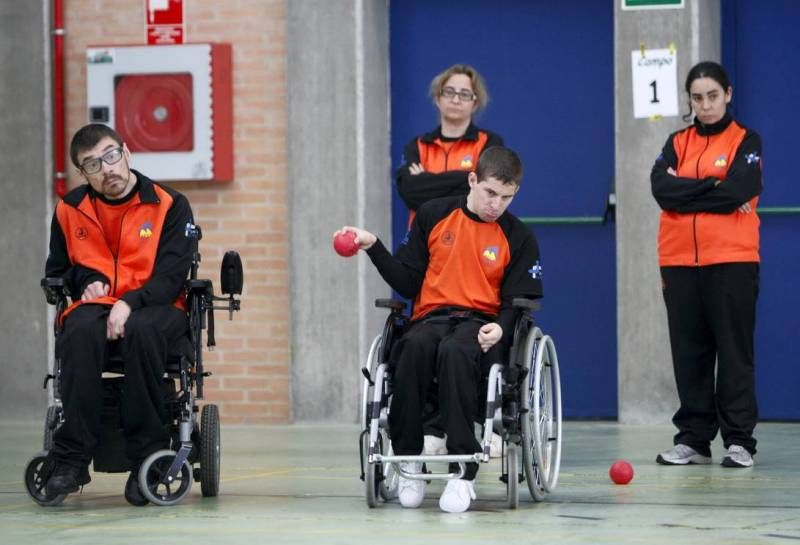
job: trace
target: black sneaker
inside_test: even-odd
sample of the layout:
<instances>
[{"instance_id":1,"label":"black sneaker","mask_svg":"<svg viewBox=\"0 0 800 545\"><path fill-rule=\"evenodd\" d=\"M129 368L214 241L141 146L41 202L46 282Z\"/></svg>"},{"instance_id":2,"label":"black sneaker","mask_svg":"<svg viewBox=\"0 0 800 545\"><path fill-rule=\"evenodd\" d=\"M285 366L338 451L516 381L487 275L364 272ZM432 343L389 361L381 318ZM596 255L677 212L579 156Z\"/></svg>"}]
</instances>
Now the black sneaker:
<instances>
[{"instance_id":1,"label":"black sneaker","mask_svg":"<svg viewBox=\"0 0 800 545\"><path fill-rule=\"evenodd\" d=\"M72 493L77 491L84 485L92 481L86 465L80 467L60 462L56 462L55 468L46 485L46 491L49 496L53 496Z\"/></svg>"},{"instance_id":2,"label":"black sneaker","mask_svg":"<svg viewBox=\"0 0 800 545\"><path fill-rule=\"evenodd\" d=\"M127 480L124 492L125 499L132 505L137 506L143 506L149 503L146 497L141 492L138 482L138 470L136 471L131 471Z\"/></svg>"}]
</instances>

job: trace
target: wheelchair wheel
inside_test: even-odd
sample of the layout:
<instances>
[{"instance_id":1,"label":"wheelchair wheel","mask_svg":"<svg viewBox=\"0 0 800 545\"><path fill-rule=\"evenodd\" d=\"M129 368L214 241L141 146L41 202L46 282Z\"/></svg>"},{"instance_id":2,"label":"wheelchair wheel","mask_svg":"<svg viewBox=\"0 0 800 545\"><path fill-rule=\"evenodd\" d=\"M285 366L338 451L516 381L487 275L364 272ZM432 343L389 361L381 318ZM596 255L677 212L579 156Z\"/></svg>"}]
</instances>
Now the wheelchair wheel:
<instances>
[{"instance_id":1,"label":"wheelchair wheel","mask_svg":"<svg viewBox=\"0 0 800 545\"><path fill-rule=\"evenodd\" d=\"M391 464L376 463L368 464L369 440L369 434L365 432L362 436L362 460L365 476L365 495L367 505L371 508L378 507L380 497L386 502L397 497L398 476ZM390 452L389 439L381 429L378 436L378 448L381 454L385 455Z\"/></svg>"},{"instance_id":2,"label":"wheelchair wheel","mask_svg":"<svg viewBox=\"0 0 800 545\"><path fill-rule=\"evenodd\" d=\"M41 451L35 455L28 463L25 470L24 479L26 490L30 496L38 505L47 507L60 505L68 494L63 494L49 495L46 490L46 485L54 468L54 463L49 459L47 451Z\"/></svg>"},{"instance_id":3,"label":"wheelchair wheel","mask_svg":"<svg viewBox=\"0 0 800 545\"><path fill-rule=\"evenodd\" d=\"M365 496L368 507L373 508L378 506L378 497L379 493L377 488L378 484L377 474L380 469L379 464L370 465L368 461L369 455L369 433L363 433L361 440L362 465L364 469Z\"/></svg>"},{"instance_id":4,"label":"wheelchair wheel","mask_svg":"<svg viewBox=\"0 0 800 545\"><path fill-rule=\"evenodd\" d=\"M360 424L368 429L369 425L367 414L367 406L371 398L371 388L370 379L363 375L363 369L365 369L371 378L376 368L382 337L381 335L377 335L374 339L370 347L365 365L362 369L362 383L360 412Z\"/></svg>"},{"instance_id":5,"label":"wheelchair wheel","mask_svg":"<svg viewBox=\"0 0 800 545\"><path fill-rule=\"evenodd\" d=\"M200 441L200 480L202 497L216 497L219 492L220 470L220 457L221 459L219 416L218 408L215 404L203 405L201 416Z\"/></svg>"},{"instance_id":6,"label":"wheelchair wheel","mask_svg":"<svg viewBox=\"0 0 800 545\"><path fill-rule=\"evenodd\" d=\"M553 491L556 487L560 469L561 447L561 428L562 424L560 380L557 356L552 339L541 332L538 328L534 328L528 335L525 354L525 364L528 369L528 383L522 392L523 420L522 424L523 448L523 459L528 487L534 501L541 501L547 492Z\"/></svg>"},{"instance_id":7,"label":"wheelchair wheel","mask_svg":"<svg viewBox=\"0 0 800 545\"><path fill-rule=\"evenodd\" d=\"M518 489L519 479L519 465L517 444L507 443L506 448L507 494L507 506L511 509L517 509L519 504L519 493Z\"/></svg>"},{"instance_id":8,"label":"wheelchair wheel","mask_svg":"<svg viewBox=\"0 0 800 545\"><path fill-rule=\"evenodd\" d=\"M192 469L188 461L185 461L172 481L167 483L162 482L176 456L176 452L169 450L160 450L150 455L144 462L139 471L139 486L144 496L152 503L162 506L168 506L177 504L188 494L192 483Z\"/></svg>"},{"instance_id":9,"label":"wheelchair wheel","mask_svg":"<svg viewBox=\"0 0 800 545\"><path fill-rule=\"evenodd\" d=\"M45 421L43 440L43 449L46 451L50 451L53 446L54 434L60 422L62 409L59 405L50 405L47 410Z\"/></svg>"}]
</instances>

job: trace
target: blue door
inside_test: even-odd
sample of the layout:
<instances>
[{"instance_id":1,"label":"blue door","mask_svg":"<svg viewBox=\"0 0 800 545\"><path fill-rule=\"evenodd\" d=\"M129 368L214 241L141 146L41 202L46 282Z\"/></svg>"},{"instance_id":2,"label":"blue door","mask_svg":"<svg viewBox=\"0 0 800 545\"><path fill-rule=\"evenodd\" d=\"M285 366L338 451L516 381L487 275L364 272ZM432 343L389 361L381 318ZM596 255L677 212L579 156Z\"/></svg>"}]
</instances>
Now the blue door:
<instances>
[{"instance_id":1,"label":"blue door","mask_svg":"<svg viewBox=\"0 0 800 545\"><path fill-rule=\"evenodd\" d=\"M758 132L763 140L764 189L759 203L761 222L761 282L757 312L755 365L759 410L762 420L800 420L800 368L796 346L800 320L797 280L800 276L800 246L797 241L800 228L800 200L797 189L797 128L800 124L800 56L800 33L797 28L800 6L796 0L771 0L767 3L742 0L722 0L722 31L723 63L729 71L733 88L733 114L742 124Z\"/></svg>"},{"instance_id":2,"label":"blue door","mask_svg":"<svg viewBox=\"0 0 800 545\"><path fill-rule=\"evenodd\" d=\"M477 124L500 134L521 156L526 169L521 191L511 209L534 229L541 247L545 296L538 323L556 340L561 368L564 416L576 418L615 418L617 414L617 377L615 239L613 222L600 224L614 172L613 85L613 2L592 0L487 2L478 0L444 1L403 0L391 3L390 13L392 120L392 162L395 169L402 164L402 147L414 136L432 129L438 122L437 112L427 95L428 84L437 73L456 62L474 65L485 77L491 98L487 110L476 120ZM403 238L408 212L395 190L393 201L393 235L396 242Z\"/></svg>"}]
</instances>

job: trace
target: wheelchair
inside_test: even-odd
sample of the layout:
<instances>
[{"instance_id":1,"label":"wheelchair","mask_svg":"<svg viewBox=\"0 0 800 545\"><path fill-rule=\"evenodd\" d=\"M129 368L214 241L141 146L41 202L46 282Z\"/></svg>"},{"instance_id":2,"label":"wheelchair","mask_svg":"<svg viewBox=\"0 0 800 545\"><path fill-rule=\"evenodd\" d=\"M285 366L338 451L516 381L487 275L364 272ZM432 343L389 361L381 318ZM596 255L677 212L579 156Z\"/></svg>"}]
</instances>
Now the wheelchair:
<instances>
[{"instance_id":1,"label":"wheelchair","mask_svg":"<svg viewBox=\"0 0 800 545\"><path fill-rule=\"evenodd\" d=\"M238 252L226 251L221 266L221 291L225 296L215 296L211 280L197 278L200 259L198 245L203 233L198 226L188 225L186 233L194 247L190 274L184 285L187 302L187 335L169 350L163 382L167 418L165 424L171 438L171 448L154 452L141 465L138 476L140 489L145 497L154 505L167 506L179 503L189 493L193 481L200 481L202 496L215 497L219 492L220 462L221 451L218 406L213 404L204 404L201 410L196 401L203 399L203 381L212 374L203 368L202 330L206 330L206 345L210 351L215 346L214 329L214 310L227 310L231 320L235 311L239 311L243 280L242 262ZM102 380L104 393L101 431L92 461L95 472L127 472L132 469L125 453L120 404L124 366L112 343ZM48 453L52 447L54 434L63 421L64 416L60 396L60 361L56 357L53 372L45 376L44 389L52 379L54 403L48 407L45 420L43 447L27 464L24 475L25 488L33 501L41 506L55 506L62 503L67 494L48 495L45 487L55 466ZM62 278L45 278L40 281L48 304L55 305L54 336L61 334L60 318L67 306L68 290ZM214 305L224 300L225 305Z\"/></svg>"},{"instance_id":2,"label":"wheelchair","mask_svg":"<svg viewBox=\"0 0 800 545\"><path fill-rule=\"evenodd\" d=\"M423 480L447 480L463 476L467 462L488 463L490 458L490 443L493 432L499 434L503 440L500 481L506 486L506 504L511 510L519 506L519 485L526 481L532 502L541 501L557 487L561 461L562 421L560 378L557 354L553 340L534 325L532 311L539 308L538 303L529 299L517 298L512 301L517 314L507 365L493 364L489 370L481 445L482 451L466 455L431 455L397 456L391 451L391 431L388 427L392 376L389 357L393 345L409 324L404 302L390 299L377 299L375 305L390 311L382 331L372 342L362 374L360 423L362 427L359 442L362 480L365 484L366 504L372 508L396 498L401 462L443 463L457 463L461 469L458 473L432 473L425 469L419 474L401 473L404 478Z\"/></svg>"}]
</instances>

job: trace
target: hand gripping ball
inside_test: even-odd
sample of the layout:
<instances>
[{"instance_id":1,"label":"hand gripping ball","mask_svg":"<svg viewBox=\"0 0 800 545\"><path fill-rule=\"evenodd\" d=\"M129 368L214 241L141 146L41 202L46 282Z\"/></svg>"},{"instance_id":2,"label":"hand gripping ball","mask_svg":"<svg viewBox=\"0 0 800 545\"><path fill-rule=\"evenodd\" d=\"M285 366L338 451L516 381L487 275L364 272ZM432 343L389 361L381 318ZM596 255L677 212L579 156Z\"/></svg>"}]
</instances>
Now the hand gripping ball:
<instances>
[{"instance_id":1,"label":"hand gripping ball","mask_svg":"<svg viewBox=\"0 0 800 545\"><path fill-rule=\"evenodd\" d=\"M356 234L351 231L346 231L339 234L334 238L333 245L336 252L343 257L350 257L358 253L359 247L354 241Z\"/></svg>"}]
</instances>

